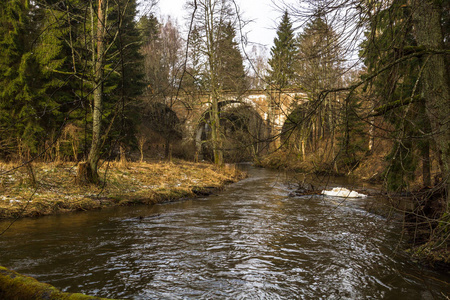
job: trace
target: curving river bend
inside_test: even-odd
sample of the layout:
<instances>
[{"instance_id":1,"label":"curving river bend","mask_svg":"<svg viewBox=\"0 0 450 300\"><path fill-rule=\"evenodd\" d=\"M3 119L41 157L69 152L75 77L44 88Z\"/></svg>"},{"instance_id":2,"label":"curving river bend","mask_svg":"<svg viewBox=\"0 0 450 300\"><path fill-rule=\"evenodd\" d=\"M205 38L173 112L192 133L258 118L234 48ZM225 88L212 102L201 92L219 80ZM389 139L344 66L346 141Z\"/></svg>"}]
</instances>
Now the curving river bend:
<instances>
[{"instance_id":1,"label":"curving river bend","mask_svg":"<svg viewBox=\"0 0 450 300\"><path fill-rule=\"evenodd\" d=\"M78 292L105 297L132 299L444 299L450 292L449 276L428 270L422 270L394 251L400 242L399 229L379 216L368 212L362 208L369 199L340 201L316 196L288 197L290 190L279 173L270 170L249 168L250 177L229 187L213 196L154 206L122 207L98 211L20 220L0 238L0 264L69 292ZM1 222L0 229L6 227L8 222Z\"/></svg>"}]
</instances>

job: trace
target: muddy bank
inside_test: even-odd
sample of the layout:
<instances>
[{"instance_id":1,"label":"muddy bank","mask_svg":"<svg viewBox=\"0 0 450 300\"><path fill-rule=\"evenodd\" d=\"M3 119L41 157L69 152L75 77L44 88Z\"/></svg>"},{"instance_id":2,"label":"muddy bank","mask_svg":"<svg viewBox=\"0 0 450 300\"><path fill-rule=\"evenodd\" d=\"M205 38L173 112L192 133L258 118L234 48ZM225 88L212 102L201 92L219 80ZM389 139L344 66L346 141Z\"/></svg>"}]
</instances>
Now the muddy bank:
<instances>
[{"instance_id":1,"label":"muddy bank","mask_svg":"<svg viewBox=\"0 0 450 300\"><path fill-rule=\"evenodd\" d=\"M232 166L218 168L211 164L176 161L171 163L166 162L142 163L129 163L103 162L99 172L103 184L81 186L74 184L78 166L74 163L36 163L32 165L32 176L29 167L0 164L0 218L32 217L76 211L84 211L118 205L151 204L208 194L215 190L222 188L225 184L237 181L246 176Z\"/></svg>"}]
</instances>

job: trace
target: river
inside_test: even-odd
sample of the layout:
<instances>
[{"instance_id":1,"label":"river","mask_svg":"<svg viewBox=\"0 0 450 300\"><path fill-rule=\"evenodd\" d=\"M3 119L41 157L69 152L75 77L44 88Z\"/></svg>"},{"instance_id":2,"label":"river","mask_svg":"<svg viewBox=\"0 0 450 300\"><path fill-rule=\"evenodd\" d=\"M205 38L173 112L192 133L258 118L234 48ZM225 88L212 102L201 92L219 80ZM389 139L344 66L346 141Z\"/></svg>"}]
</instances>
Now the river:
<instances>
[{"instance_id":1,"label":"river","mask_svg":"<svg viewBox=\"0 0 450 300\"><path fill-rule=\"evenodd\" d=\"M104 297L127 299L445 299L445 295L450 295L450 279L448 275L421 268L411 262L397 249L401 240L398 227L381 216L363 209L371 198L345 201L317 196L288 196L292 188L285 183L284 175L273 171L249 167L250 177L232 185L212 196L152 206L120 207L103 210L18 220L0 239L0 264L68 292L78 292ZM2 221L0 225L2 230L9 222Z\"/></svg>"}]
</instances>

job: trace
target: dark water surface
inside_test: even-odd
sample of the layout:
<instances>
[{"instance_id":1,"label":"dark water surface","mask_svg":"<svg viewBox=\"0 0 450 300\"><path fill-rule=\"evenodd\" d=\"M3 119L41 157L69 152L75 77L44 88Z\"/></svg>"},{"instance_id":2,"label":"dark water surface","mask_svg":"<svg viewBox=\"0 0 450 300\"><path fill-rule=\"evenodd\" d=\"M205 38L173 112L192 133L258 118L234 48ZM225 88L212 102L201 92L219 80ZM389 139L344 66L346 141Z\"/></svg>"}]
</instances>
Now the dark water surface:
<instances>
[{"instance_id":1,"label":"dark water surface","mask_svg":"<svg viewBox=\"0 0 450 300\"><path fill-rule=\"evenodd\" d=\"M229 186L217 195L150 207L145 206L116 208L98 211L20 220L0 238L0 264L69 292L78 292L105 297L132 299L445 299L445 295L450 295L450 279L447 275L428 270L422 270L401 255L394 253L401 239L397 227L382 217L362 209L370 198L362 200L347 200L318 197L287 197L290 190L279 173L267 170L250 168L250 178ZM1 222L0 230L7 226L8 222Z\"/></svg>"}]
</instances>

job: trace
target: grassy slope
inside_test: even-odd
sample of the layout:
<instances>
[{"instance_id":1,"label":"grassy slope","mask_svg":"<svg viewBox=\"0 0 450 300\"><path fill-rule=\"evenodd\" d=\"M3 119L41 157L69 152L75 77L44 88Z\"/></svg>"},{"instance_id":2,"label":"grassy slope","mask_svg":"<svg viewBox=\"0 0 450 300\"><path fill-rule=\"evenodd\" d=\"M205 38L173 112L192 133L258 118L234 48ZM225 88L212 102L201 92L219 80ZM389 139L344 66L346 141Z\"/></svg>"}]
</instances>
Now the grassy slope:
<instances>
[{"instance_id":1,"label":"grassy slope","mask_svg":"<svg viewBox=\"0 0 450 300\"><path fill-rule=\"evenodd\" d=\"M32 167L36 182L36 186L32 186L29 171L24 167L9 165L0 165L0 218L9 218L45 215L73 211L95 209L115 205L150 204L203 194L214 189L221 188L224 184L238 180L244 175L233 168L219 169L209 164L178 161L172 163L127 163L123 165L119 163L103 163L99 173L104 184L97 186L78 186L74 184L77 168L74 163L35 163Z\"/></svg>"}]
</instances>

